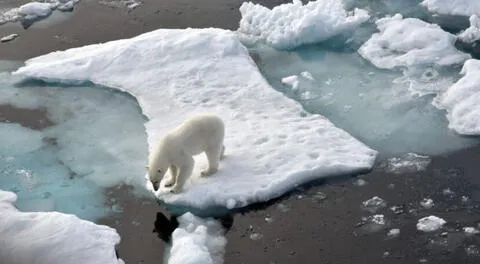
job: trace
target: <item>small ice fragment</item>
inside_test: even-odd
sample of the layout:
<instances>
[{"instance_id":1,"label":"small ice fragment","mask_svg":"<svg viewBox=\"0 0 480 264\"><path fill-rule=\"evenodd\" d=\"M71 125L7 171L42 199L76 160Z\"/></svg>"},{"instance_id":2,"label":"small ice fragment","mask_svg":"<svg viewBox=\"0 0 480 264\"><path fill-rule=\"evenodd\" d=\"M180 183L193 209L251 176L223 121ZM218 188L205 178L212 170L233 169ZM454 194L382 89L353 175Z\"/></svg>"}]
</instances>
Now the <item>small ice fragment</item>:
<instances>
[{"instance_id":1,"label":"small ice fragment","mask_svg":"<svg viewBox=\"0 0 480 264\"><path fill-rule=\"evenodd\" d=\"M316 194L312 195L312 199L316 201L317 202L321 202L327 199L327 195L325 193L318 191Z\"/></svg>"},{"instance_id":2,"label":"small ice fragment","mask_svg":"<svg viewBox=\"0 0 480 264\"><path fill-rule=\"evenodd\" d=\"M132 10L133 9L134 9L139 6L140 6L140 3L136 2L130 4L129 5L128 3L127 8Z\"/></svg>"},{"instance_id":3,"label":"small ice fragment","mask_svg":"<svg viewBox=\"0 0 480 264\"><path fill-rule=\"evenodd\" d=\"M315 80L311 73L307 71L304 71L299 74L306 79L313 81Z\"/></svg>"},{"instance_id":4,"label":"small ice fragment","mask_svg":"<svg viewBox=\"0 0 480 264\"><path fill-rule=\"evenodd\" d=\"M350 105L345 105L344 107L344 111L345 113L349 112L352 108L352 106Z\"/></svg>"},{"instance_id":5,"label":"small ice fragment","mask_svg":"<svg viewBox=\"0 0 480 264\"><path fill-rule=\"evenodd\" d=\"M132 220L132 225L137 226L141 225L140 224L140 222L134 220L133 222Z\"/></svg>"},{"instance_id":6,"label":"small ice fragment","mask_svg":"<svg viewBox=\"0 0 480 264\"><path fill-rule=\"evenodd\" d=\"M422 207L426 208L424 209L429 209L433 207L434 205L434 204L433 200L428 198L424 198L420 203Z\"/></svg>"},{"instance_id":7,"label":"small ice fragment","mask_svg":"<svg viewBox=\"0 0 480 264\"><path fill-rule=\"evenodd\" d=\"M287 212L291 209L288 206L282 203L279 203L276 208L278 208L276 209L282 212Z\"/></svg>"},{"instance_id":8,"label":"small ice fragment","mask_svg":"<svg viewBox=\"0 0 480 264\"><path fill-rule=\"evenodd\" d=\"M354 185L359 186L363 186L367 184L367 182L365 180L361 179L357 179L354 183Z\"/></svg>"},{"instance_id":9,"label":"small ice fragment","mask_svg":"<svg viewBox=\"0 0 480 264\"><path fill-rule=\"evenodd\" d=\"M442 191L443 195L447 195L450 196L454 194L454 192L449 188L447 188Z\"/></svg>"},{"instance_id":10,"label":"small ice fragment","mask_svg":"<svg viewBox=\"0 0 480 264\"><path fill-rule=\"evenodd\" d=\"M399 235L400 233L400 229L390 229L387 234L388 237L395 237Z\"/></svg>"},{"instance_id":11,"label":"small ice fragment","mask_svg":"<svg viewBox=\"0 0 480 264\"><path fill-rule=\"evenodd\" d=\"M267 216L266 218L265 216L265 221L268 223L272 223L274 221L273 217Z\"/></svg>"},{"instance_id":12,"label":"small ice fragment","mask_svg":"<svg viewBox=\"0 0 480 264\"><path fill-rule=\"evenodd\" d=\"M233 209L235 207L236 203L237 202L233 199L228 199L226 203L227 210L228 209Z\"/></svg>"},{"instance_id":13,"label":"small ice fragment","mask_svg":"<svg viewBox=\"0 0 480 264\"><path fill-rule=\"evenodd\" d=\"M363 202L363 207L369 211L374 212L381 208L385 207L386 206L386 202L381 198L377 196L375 196L370 199Z\"/></svg>"},{"instance_id":14,"label":"small ice fragment","mask_svg":"<svg viewBox=\"0 0 480 264\"><path fill-rule=\"evenodd\" d=\"M292 90L294 91L298 90L299 80L297 75L293 75L291 76L285 77L281 79L281 81L283 84L291 86Z\"/></svg>"},{"instance_id":15,"label":"small ice fragment","mask_svg":"<svg viewBox=\"0 0 480 264\"><path fill-rule=\"evenodd\" d=\"M470 235L472 235L479 234L480 232L479 230L473 227L465 227L464 226L463 231L466 233Z\"/></svg>"},{"instance_id":16,"label":"small ice fragment","mask_svg":"<svg viewBox=\"0 0 480 264\"><path fill-rule=\"evenodd\" d=\"M331 85L332 81L333 80L329 78L326 82L325 80L325 84L327 85Z\"/></svg>"},{"instance_id":17,"label":"small ice fragment","mask_svg":"<svg viewBox=\"0 0 480 264\"><path fill-rule=\"evenodd\" d=\"M424 156L413 153L408 153L400 157L396 157L388 159L387 166L387 171L393 173L397 174L406 173L416 172L418 171L425 170L429 164L431 160L429 156Z\"/></svg>"},{"instance_id":18,"label":"small ice fragment","mask_svg":"<svg viewBox=\"0 0 480 264\"><path fill-rule=\"evenodd\" d=\"M253 233L249 235L250 239L255 241L259 240L263 238L263 235L259 233Z\"/></svg>"},{"instance_id":19,"label":"small ice fragment","mask_svg":"<svg viewBox=\"0 0 480 264\"><path fill-rule=\"evenodd\" d=\"M461 199L462 202L465 203L469 201L469 197L465 196L462 196Z\"/></svg>"},{"instance_id":20,"label":"small ice fragment","mask_svg":"<svg viewBox=\"0 0 480 264\"><path fill-rule=\"evenodd\" d=\"M118 213L122 213L123 211L123 207L121 205L115 204L114 206L113 204L111 208L113 212Z\"/></svg>"},{"instance_id":21,"label":"small ice fragment","mask_svg":"<svg viewBox=\"0 0 480 264\"><path fill-rule=\"evenodd\" d=\"M0 42L7 42L11 41L15 39L20 35L16 34L11 34L6 36L5 36L0 39Z\"/></svg>"},{"instance_id":22,"label":"small ice fragment","mask_svg":"<svg viewBox=\"0 0 480 264\"><path fill-rule=\"evenodd\" d=\"M404 211L403 207L399 206L393 206L389 208L391 209L390 210L395 214L400 214L404 213Z\"/></svg>"},{"instance_id":23,"label":"small ice fragment","mask_svg":"<svg viewBox=\"0 0 480 264\"><path fill-rule=\"evenodd\" d=\"M416 224L417 230L425 232L430 232L435 231L441 228L446 222L445 220L436 216L431 215L431 216L426 217L419 219L417 225Z\"/></svg>"},{"instance_id":24,"label":"small ice fragment","mask_svg":"<svg viewBox=\"0 0 480 264\"><path fill-rule=\"evenodd\" d=\"M303 100L310 100L314 98L313 94L309 91L306 91L302 93L300 97Z\"/></svg>"},{"instance_id":25,"label":"small ice fragment","mask_svg":"<svg viewBox=\"0 0 480 264\"><path fill-rule=\"evenodd\" d=\"M479 256L480 254L480 250L478 246L474 245L470 245L465 248L465 250L467 255L470 256Z\"/></svg>"},{"instance_id":26,"label":"small ice fragment","mask_svg":"<svg viewBox=\"0 0 480 264\"><path fill-rule=\"evenodd\" d=\"M383 214L376 214L378 215L373 215L371 219L372 223L374 223L380 225L385 225L385 219Z\"/></svg>"},{"instance_id":27,"label":"small ice fragment","mask_svg":"<svg viewBox=\"0 0 480 264\"><path fill-rule=\"evenodd\" d=\"M387 257L391 254L390 253L389 251L385 251L383 254L383 257Z\"/></svg>"}]
</instances>

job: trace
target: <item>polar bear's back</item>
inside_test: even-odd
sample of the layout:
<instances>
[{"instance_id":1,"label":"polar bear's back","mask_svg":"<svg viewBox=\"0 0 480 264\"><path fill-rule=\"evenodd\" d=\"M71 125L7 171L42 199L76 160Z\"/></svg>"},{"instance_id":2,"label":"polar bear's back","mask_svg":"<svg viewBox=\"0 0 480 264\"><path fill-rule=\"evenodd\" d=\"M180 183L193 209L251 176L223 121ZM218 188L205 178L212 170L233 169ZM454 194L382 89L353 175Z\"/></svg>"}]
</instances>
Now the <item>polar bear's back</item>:
<instances>
[{"instance_id":1,"label":"polar bear's back","mask_svg":"<svg viewBox=\"0 0 480 264\"><path fill-rule=\"evenodd\" d=\"M219 116L212 114L204 114L200 115L197 115L185 120L182 124L175 128L168 136L174 138L177 140L182 142L181 145L185 147L185 150L193 155L199 154L209 148L218 146L219 143L223 144L225 129L223 121Z\"/></svg>"}]
</instances>

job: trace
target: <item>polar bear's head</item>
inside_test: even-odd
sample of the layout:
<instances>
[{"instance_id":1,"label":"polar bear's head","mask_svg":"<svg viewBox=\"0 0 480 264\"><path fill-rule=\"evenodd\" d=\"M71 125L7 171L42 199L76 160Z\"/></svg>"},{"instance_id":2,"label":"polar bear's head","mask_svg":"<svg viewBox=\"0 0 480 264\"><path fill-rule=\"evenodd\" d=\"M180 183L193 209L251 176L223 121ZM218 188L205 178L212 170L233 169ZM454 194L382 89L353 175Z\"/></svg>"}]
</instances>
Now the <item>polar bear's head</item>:
<instances>
[{"instance_id":1,"label":"polar bear's head","mask_svg":"<svg viewBox=\"0 0 480 264\"><path fill-rule=\"evenodd\" d=\"M167 156L161 151L155 153L150 157L148 167L147 165L149 179L152 184L154 190L156 191L159 189L161 181L168 169L170 165L168 161Z\"/></svg>"}]
</instances>

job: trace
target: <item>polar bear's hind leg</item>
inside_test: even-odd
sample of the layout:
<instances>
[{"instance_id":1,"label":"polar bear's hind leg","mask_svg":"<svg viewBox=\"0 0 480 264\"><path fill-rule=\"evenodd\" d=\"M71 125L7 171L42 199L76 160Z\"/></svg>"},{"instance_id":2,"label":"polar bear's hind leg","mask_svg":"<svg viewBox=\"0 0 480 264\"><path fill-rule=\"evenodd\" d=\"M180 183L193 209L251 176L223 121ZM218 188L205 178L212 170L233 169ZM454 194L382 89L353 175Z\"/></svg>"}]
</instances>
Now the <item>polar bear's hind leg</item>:
<instances>
[{"instance_id":1,"label":"polar bear's hind leg","mask_svg":"<svg viewBox=\"0 0 480 264\"><path fill-rule=\"evenodd\" d=\"M203 177L211 175L217 172L218 170L219 165L219 161L223 158L224 151L224 147L225 146L221 145L218 147L214 147L216 148L206 150L205 153L207 157L208 163L208 167L207 169L202 171L201 174Z\"/></svg>"}]
</instances>

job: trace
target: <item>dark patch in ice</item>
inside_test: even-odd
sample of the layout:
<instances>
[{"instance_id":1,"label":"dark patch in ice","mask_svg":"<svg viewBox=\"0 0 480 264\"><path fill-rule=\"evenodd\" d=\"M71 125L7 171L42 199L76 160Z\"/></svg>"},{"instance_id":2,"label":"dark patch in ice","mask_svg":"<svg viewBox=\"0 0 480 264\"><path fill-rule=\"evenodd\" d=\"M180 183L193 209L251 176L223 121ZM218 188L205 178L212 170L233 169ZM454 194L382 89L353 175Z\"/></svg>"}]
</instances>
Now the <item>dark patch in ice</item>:
<instances>
[{"instance_id":1,"label":"dark patch in ice","mask_svg":"<svg viewBox=\"0 0 480 264\"><path fill-rule=\"evenodd\" d=\"M0 105L0 122L7 123L17 123L25 127L35 130L42 130L56 124L49 118L48 112L44 109L34 109L20 108L13 106L9 104Z\"/></svg>"}]
</instances>

